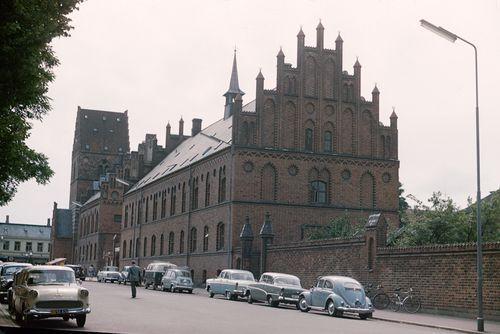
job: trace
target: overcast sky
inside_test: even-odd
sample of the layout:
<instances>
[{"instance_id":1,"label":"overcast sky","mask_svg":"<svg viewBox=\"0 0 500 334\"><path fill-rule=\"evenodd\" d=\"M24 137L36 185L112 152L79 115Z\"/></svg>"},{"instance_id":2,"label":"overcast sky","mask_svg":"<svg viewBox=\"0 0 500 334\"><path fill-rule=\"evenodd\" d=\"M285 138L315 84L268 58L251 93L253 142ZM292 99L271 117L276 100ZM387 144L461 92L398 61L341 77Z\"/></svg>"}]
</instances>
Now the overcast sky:
<instances>
[{"instance_id":1,"label":"overcast sky","mask_svg":"<svg viewBox=\"0 0 500 334\"><path fill-rule=\"evenodd\" d=\"M306 45L315 46L316 27L320 18L325 28L325 48L333 48L339 30L344 41L344 69L351 73L357 56L362 66L362 95L370 100L372 87L377 83L381 93L380 120L388 126L393 106L398 114L400 178L406 192L425 200L435 191L440 190L464 206L469 195L475 198L476 189L474 101L474 68L472 48L460 42L453 44L420 27L419 20L424 18L477 44L479 52L479 78L481 118L482 190L483 196L500 187L500 112L498 107L500 71L500 1L387 1L123 1L107 1L87 0L72 16L74 29L71 37L55 40L53 45L61 64L56 70L56 78L50 87L49 95L52 99L52 110L42 123L35 123L29 144L47 155L55 174L48 185L40 186L33 182L23 183L11 204L0 208L0 222L8 213L12 222L42 224L51 216L54 200L63 208L68 207L71 154L77 107L117 111L128 110L131 148L135 150L146 133L156 133L160 143L164 143L166 122L170 121L174 133L178 132L178 119L182 116L186 122L185 131L190 132L192 117L203 118L203 128L223 116L224 93L228 87L234 45L237 49L240 86L246 93L244 103L255 98L255 79L260 67L265 77L265 88L275 88L276 56L281 45L287 61L296 66L296 36L302 24L306 37Z\"/></svg>"}]
</instances>

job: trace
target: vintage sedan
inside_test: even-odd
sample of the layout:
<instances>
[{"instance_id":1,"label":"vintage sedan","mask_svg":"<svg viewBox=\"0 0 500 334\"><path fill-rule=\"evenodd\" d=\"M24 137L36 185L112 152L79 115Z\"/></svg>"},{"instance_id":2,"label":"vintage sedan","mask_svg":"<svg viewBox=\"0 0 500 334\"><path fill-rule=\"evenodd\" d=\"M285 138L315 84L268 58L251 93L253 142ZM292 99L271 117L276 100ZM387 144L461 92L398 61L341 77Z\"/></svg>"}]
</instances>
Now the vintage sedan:
<instances>
[{"instance_id":1,"label":"vintage sedan","mask_svg":"<svg viewBox=\"0 0 500 334\"><path fill-rule=\"evenodd\" d=\"M12 286L14 273L22 269L27 267L31 267L32 265L28 263L23 263L10 262L4 263L0 266L0 303L5 303L7 300L8 289Z\"/></svg>"},{"instance_id":2,"label":"vintage sedan","mask_svg":"<svg viewBox=\"0 0 500 334\"><path fill-rule=\"evenodd\" d=\"M226 269L221 272L217 278L209 279L206 282L206 289L209 294L209 298L213 298L217 294L224 295L227 300L236 300L240 297L245 297L249 284L256 283L252 273L244 270Z\"/></svg>"},{"instance_id":3,"label":"vintage sedan","mask_svg":"<svg viewBox=\"0 0 500 334\"><path fill-rule=\"evenodd\" d=\"M148 265L145 271L144 278L144 285L147 290L151 286L155 290L156 288L161 286L161 281L165 273L169 269L178 267L175 264L167 262L153 262Z\"/></svg>"},{"instance_id":4,"label":"vintage sedan","mask_svg":"<svg viewBox=\"0 0 500 334\"><path fill-rule=\"evenodd\" d=\"M120 277L120 272L118 272L118 267L114 266L105 266L102 270L97 273L97 281L99 282L103 282L105 283L109 281L109 282L113 283L118 281Z\"/></svg>"},{"instance_id":5,"label":"vintage sedan","mask_svg":"<svg viewBox=\"0 0 500 334\"><path fill-rule=\"evenodd\" d=\"M193 283L190 271L185 269L179 268L171 268L166 271L161 281L161 287L162 291L179 292L186 291L191 294L193 290Z\"/></svg>"},{"instance_id":6,"label":"vintage sedan","mask_svg":"<svg viewBox=\"0 0 500 334\"><path fill-rule=\"evenodd\" d=\"M24 269L16 275L16 281L12 288L12 311L17 321L28 321L34 319L39 319L53 317L60 317L67 322L70 319L76 319L78 327L84 327L86 320L86 315L90 313L89 296L89 291L80 285L80 281L76 282L74 270L63 266L47 266L37 266Z\"/></svg>"},{"instance_id":7,"label":"vintage sedan","mask_svg":"<svg viewBox=\"0 0 500 334\"><path fill-rule=\"evenodd\" d=\"M319 278L315 286L308 291L301 293L299 297L298 307L300 311L307 312L312 308L318 310L326 310L330 316L335 316L339 317L343 316L344 312L358 314L362 320L372 317L374 310L373 306L369 298L365 294L363 287L359 282L349 277L337 276L325 276Z\"/></svg>"},{"instance_id":8,"label":"vintage sedan","mask_svg":"<svg viewBox=\"0 0 500 334\"><path fill-rule=\"evenodd\" d=\"M248 286L246 293L248 303L259 302L267 302L268 305L276 307L281 303L298 305L299 295L306 290L302 288L299 278L295 276L287 274L267 272L267 273L262 274L258 282L253 283Z\"/></svg>"},{"instance_id":9,"label":"vintage sedan","mask_svg":"<svg viewBox=\"0 0 500 334\"><path fill-rule=\"evenodd\" d=\"M129 279L128 278L128 274L129 276L128 269L131 267L129 266L124 266L122 271L120 272L120 276L118 280L118 284L122 284L126 285L128 281L130 283Z\"/></svg>"},{"instance_id":10,"label":"vintage sedan","mask_svg":"<svg viewBox=\"0 0 500 334\"><path fill-rule=\"evenodd\" d=\"M68 264L64 266L71 268L74 270L76 279L81 279L79 280L85 281L86 277L86 270L80 265L74 265Z\"/></svg>"}]
</instances>

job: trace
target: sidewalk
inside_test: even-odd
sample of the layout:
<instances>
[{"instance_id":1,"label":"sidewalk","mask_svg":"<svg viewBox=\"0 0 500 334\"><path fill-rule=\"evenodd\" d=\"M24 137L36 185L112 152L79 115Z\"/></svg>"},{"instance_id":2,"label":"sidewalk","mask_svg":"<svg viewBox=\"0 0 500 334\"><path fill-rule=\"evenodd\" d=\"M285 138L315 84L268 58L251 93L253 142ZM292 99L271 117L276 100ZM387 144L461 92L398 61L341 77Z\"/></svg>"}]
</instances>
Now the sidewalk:
<instances>
[{"instance_id":1,"label":"sidewalk","mask_svg":"<svg viewBox=\"0 0 500 334\"><path fill-rule=\"evenodd\" d=\"M476 331L477 327L477 323L475 319L471 319L439 315L420 313L414 314L410 314L402 312L395 312L387 310L376 310L373 317L375 319L386 321L429 327L433 328L446 329L463 332L464 333L481 333ZM500 333L500 322L485 320L485 333Z\"/></svg>"}]
</instances>

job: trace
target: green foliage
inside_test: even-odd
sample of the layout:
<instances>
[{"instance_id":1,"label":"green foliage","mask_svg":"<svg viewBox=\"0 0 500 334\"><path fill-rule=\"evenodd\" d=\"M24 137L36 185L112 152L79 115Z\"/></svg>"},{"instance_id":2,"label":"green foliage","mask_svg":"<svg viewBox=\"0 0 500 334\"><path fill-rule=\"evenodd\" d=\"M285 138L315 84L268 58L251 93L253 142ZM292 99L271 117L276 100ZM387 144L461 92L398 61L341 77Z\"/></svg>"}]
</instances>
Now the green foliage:
<instances>
[{"instance_id":1,"label":"green foliage","mask_svg":"<svg viewBox=\"0 0 500 334\"><path fill-rule=\"evenodd\" d=\"M404 220L407 222L403 228L389 232L388 240L391 245L400 246L413 246L435 244L445 244L471 242L475 242L477 238L476 225L476 204L471 204L470 198L468 209L462 210L455 204L451 198L445 197L439 192L435 192L428 201L430 205L417 204L413 209L407 210L404 214ZM500 241L500 190L490 195L487 200L482 202L483 241Z\"/></svg>"},{"instance_id":2,"label":"green foliage","mask_svg":"<svg viewBox=\"0 0 500 334\"><path fill-rule=\"evenodd\" d=\"M399 184L398 193L399 202L398 211L400 219L400 224L403 225L406 223L404 220L406 210L409 208L409 205L406 199L403 195L404 191L403 186L400 182Z\"/></svg>"},{"instance_id":3,"label":"green foliage","mask_svg":"<svg viewBox=\"0 0 500 334\"><path fill-rule=\"evenodd\" d=\"M337 217L331 220L328 224L322 227L317 228L310 233L309 239L313 240L335 238L351 238L357 235L360 235L364 228L353 224L348 214L345 215Z\"/></svg>"},{"instance_id":4,"label":"green foliage","mask_svg":"<svg viewBox=\"0 0 500 334\"><path fill-rule=\"evenodd\" d=\"M54 38L69 36L70 20L68 16L82 0L55 0L51 1L35 0L8 0L0 2L0 142L0 206L4 205L12 199L20 183L33 178L39 183L45 184L53 174L46 156L28 147L26 143L32 126L31 121L36 120L40 121L50 109L50 99L47 95L48 85L54 78L53 68L59 64L50 44Z\"/></svg>"}]
</instances>

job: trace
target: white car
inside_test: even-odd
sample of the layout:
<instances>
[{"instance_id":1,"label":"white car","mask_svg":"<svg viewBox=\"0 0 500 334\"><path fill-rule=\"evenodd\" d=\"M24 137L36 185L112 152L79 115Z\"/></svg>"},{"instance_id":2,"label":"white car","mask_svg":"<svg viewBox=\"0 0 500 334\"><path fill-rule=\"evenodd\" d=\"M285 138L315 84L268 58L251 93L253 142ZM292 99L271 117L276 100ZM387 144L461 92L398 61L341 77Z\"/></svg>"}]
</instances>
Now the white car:
<instances>
[{"instance_id":1,"label":"white car","mask_svg":"<svg viewBox=\"0 0 500 334\"><path fill-rule=\"evenodd\" d=\"M91 312L89 301L89 291L83 287L76 281L74 271L70 268L62 266L56 266L46 265L44 266L36 266L23 269L16 276L12 289L11 311L18 322L53 317L60 317L67 322L70 319L76 319L78 327L84 327L86 320L86 314Z\"/></svg>"},{"instance_id":2,"label":"white car","mask_svg":"<svg viewBox=\"0 0 500 334\"><path fill-rule=\"evenodd\" d=\"M217 278L208 279L206 283L206 288L210 298L217 294L224 295L227 300L235 300L246 295L249 285L256 282L252 273L244 270L226 269L221 272Z\"/></svg>"},{"instance_id":3,"label":"white car","mask_svg":"<svg viewBox=\"0 0 500 334\"><path fill-rule=\"evenodd\" d=\"M120 272L118 271L118 267L114 266L105 266L102 270L98 272L97 277L97 281L99 282L103 282L105 283L109 281L110 283L118 282L121 276Z\"/></svg>"}]
</instances>

